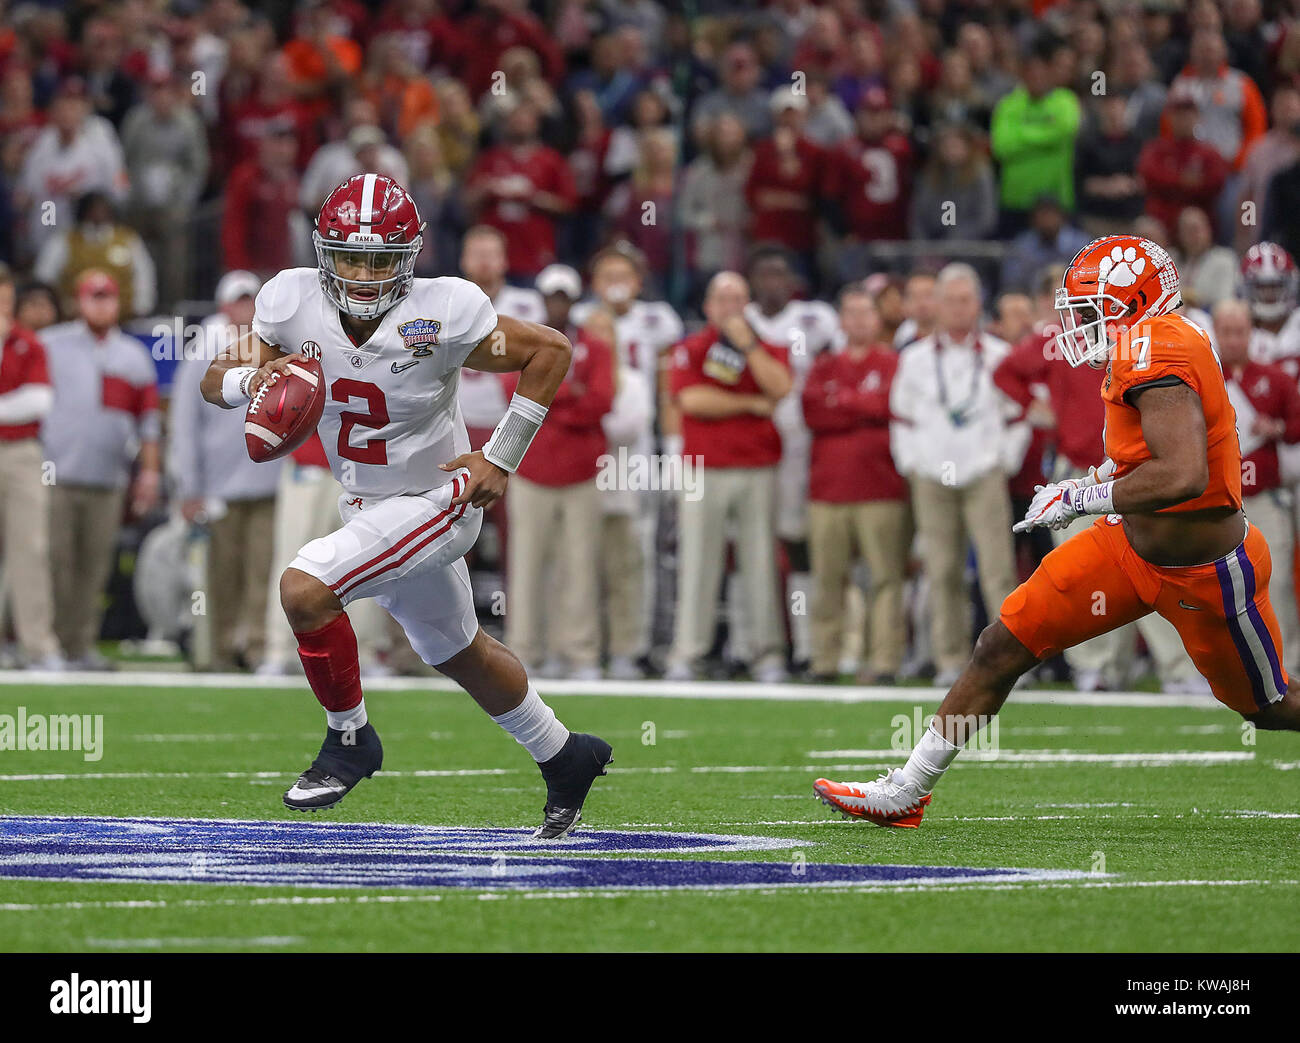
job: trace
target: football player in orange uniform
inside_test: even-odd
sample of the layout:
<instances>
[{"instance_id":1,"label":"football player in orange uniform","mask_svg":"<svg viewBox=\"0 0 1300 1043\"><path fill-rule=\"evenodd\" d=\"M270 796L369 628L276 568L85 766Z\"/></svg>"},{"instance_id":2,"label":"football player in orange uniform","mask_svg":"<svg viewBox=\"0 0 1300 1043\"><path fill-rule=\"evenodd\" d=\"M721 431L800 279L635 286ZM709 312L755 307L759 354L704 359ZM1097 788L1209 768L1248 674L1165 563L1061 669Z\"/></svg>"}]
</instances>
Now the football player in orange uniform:
<instances>
[{"instance_id":1,"label":"football player in orange uniform","mask_svg":"<svg viewBox=\"0 0 1300 1043\"><path fill-rule=\"evenodd\" d=\"M1063 330L1056 343L1069 365L1104 366L1105 462L1087 476L1041 486L1017 532L1038 526L1062 527L1081 515L1099 515L1096 522L1049 553L1032 576L1004 600L999 618L981 633L970 661L905 764L868 783L814 782L815 794L834 808L881 825L917 827L934 786L972 732L997 714L1017 679L1043 659L1155 611L1174 624L1217 699L1260 728L1300 730L1300 698L1288 693L1278 627L1267 593L1272 564L1267 543L1241 512L1241 460L1232 406L1207 332L1174 311L1181 305L1178 272L1168 253L1154 242L1133 236L1107 236L1090 243L1072 260L1055 299Z\"/></svg>"}]
</instances>

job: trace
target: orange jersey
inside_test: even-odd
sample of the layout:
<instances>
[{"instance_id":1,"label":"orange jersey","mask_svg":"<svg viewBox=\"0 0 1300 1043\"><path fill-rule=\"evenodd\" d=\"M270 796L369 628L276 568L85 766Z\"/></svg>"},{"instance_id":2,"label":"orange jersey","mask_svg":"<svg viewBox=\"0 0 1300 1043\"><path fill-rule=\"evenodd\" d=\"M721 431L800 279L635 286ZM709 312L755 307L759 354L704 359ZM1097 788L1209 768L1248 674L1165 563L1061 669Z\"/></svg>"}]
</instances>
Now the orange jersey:
<instances>
[{"instance_id":1,"label":"orange jersey","mask_svg":"<svg viewBox=\"0 0 1300 1043\"><path fill-rule=\"evenodd\" d=\"M1199 396L1205 420L1209 480L1203 495L1165 509L1161 512L1178 512L1218 507L1241 508L1241 457L1234 411L1229 399L1221 368L1206 331L1180 314L1172 314L1154 318L1129 331L1113 350L1101 391L1105 409L1104 443L1106 455L1115 462L1117 479L1153 457L1143 437L1140 413L1131 399L1134 392L1147 387L1168 386L1181 380Z\"/></svg>"}]
</instances>

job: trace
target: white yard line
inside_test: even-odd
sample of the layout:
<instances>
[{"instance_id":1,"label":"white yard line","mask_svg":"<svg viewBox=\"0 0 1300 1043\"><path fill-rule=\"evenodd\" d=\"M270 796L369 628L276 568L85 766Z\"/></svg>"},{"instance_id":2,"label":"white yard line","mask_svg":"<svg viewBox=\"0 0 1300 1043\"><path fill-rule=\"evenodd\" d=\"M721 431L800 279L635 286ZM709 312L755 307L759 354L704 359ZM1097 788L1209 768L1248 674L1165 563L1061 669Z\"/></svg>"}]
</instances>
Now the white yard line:
<instances>
[{"instance_id":1,"label":"white yard line","mask_svg":"<svg viewBox=\"0 0 1300 1043\"><path fill-rule=\"evenodd\" d=\"M259 936L255 937L218 937L196 938L174 937L150 938L86 938L85 943L87 948L126 951L143 949L186 948L215 949L242 948L272 948L293 945L305 941L301 936Z\"/></svg>"},{"instance_id":2,"label":"white yard line","mask_svg":"<svg viewBox=\"0 0 1300 1043\"><path fill-rule=\"evenodd\" d=\"M1255 759L1254 751L1185 751L1105 753L1071 750L965 750L963 754L963 762L1028 764L1079 763L1100 764L1120 766L1135 763L1147 765L1188 763L1201 764L1215 764L1249 762ZM814 760L852 760L901 759L906 756L905 751L885 749L811 750L805 755Z\"/></svg>"},{"instance_id":3,"label":"white yard line","mask_svg":"<svg viewBox=\"0 0 1300 1043\"><path fill-rule=\"evenodd\" d=\"M1057 889L1101 890L1182 887L1300 887L1300 879L1247 879L1225 880L1182 879L1158 880L1098 880L1083 878L1063 880L1034 880L957 883L921 882L910 884L858 884L771 887L767 885L727 888L709 886L676 888L598 888L578 890L508 890L477 892L466 888L466 896L486 900L529 899L622 898L637 895L662 896L680 892L718 897L742 894L823 894L827 892L859 894L991 891L1027 891ZM34 913L99 909L143 910L172 908L418 904L440 902L449 896L443 893L317 896L287 896L211 899L74 901L42 903L0 902L0 912Z\"/></svg>"},{"instance_id":4,"label":"white yard line","mask_svg":"<svg viewBox=\"0 0 1300 1043\"><path fill-rule=\"evenodd\" d=\"M930 703L942 700L947 689L928 687L882 687L711 681L693 682L536 680L541 694L615 696L650 698L725 699L765 701ZM0 686L35 689L53 686L214 689L273 689L304 692L307 683L300 677L262 677L245 674L196 673L181 671L125 670L109 672L68 672L0 670ZM1214 709L1222 706L1210 696L1130 692L1096 693L1030 689L1016 691L1011 698L1014 703L1082 706L1156 708L1168 707ZM458 686L443 678L378 678L365 680L366 690L378 692L461 692Z\"/></svg>"},{"instance_id":5,"label":"white yard line","mask_svg":"<svg viewBox=\"0 0 1300 1043\"><path fill-rule=\"evenodd\" d=\"M1047 750L1043 751L1003 751L994 755L968 750L963 759L954 763L954 768L1026 768L1034 766L1089 764L1118 767L1158 767L1247 763L1256 759L1252 751L1184 751L1113 754ZM828 772L837 774L873 771L900 761L904 755L896 750L810 751L814 763L803 765L758 765L630 766L613 768L617 774L673 774L681 772L700 775L817 773ZM181 779L277 780L291 777L293 772L287 769L257 771L129 772L65 772L0 774L0 782L22 782ZM390 778L476 777L533 774L526 768L456 769L383 770L380 775ZM858 756L862 759L843 763L819 763L821 757ZM1273 767L1289 767L1272 761Z\"/></svg>"}]
</instances>

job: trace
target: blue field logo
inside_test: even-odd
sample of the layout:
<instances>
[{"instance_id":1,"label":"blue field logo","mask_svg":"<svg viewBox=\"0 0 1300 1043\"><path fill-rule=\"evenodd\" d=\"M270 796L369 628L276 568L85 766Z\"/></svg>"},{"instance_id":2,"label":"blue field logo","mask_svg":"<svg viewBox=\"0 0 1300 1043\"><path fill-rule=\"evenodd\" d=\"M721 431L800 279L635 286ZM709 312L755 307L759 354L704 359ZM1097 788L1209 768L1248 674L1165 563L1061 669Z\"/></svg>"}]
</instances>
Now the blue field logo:
<instances>
[{"instance_id":1,"label":"blue field logo","mask_svg":"<svg viewBox=\"0 0 1300 1043\"><path fill-rule=\"evenodd\" d=\"M59 816L0 816L0 878L311 887L450 887L480 889L644 889L854 886L1034 881L1081 874L1035 870L893 865L826 864L801 856L796 868L788 861L707 860L680 856L745 851L785 852L815 846L796 840L757 836L641 831L580 830L558 844L533 841L530 830L352 823Z\"/></svg>"}]
</instances>

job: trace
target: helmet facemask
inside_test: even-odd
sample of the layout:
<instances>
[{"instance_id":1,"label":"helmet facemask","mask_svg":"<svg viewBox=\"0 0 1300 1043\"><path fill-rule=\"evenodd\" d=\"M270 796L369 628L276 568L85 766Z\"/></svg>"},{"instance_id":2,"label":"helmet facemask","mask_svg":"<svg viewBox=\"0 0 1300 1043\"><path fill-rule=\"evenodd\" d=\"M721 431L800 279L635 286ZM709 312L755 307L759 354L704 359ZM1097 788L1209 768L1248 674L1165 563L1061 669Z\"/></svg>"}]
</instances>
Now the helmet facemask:
<instances>
[{"instance_id":1,"label":"helmet facemask","mask_svg":"<svg viewBox=\"0 0 1300 1043\"><path fill-rule=\"evenodd\" d=\"M390 244L379 241L358 243L359 233L354 233L347 242L330 242L314 231L313 236L322 288L329 299L344 313L356 318L369 319L383 314L407 294L414 276L414 265L424 243L421 233L410 243Z\"/></svg>"},{"instance_id":2,"label":"helmet facemask","mask_svg":"<svg viewBox=\"0 0 1300 1043\"><path fill-rule=\"evenodd\" d=\"M1060 317L1062 332L1056 335L1057 346L1065 360L1073 367L1088 363L1098 363L1109 356L1112 339L1106 323L1122 317L1127 309L1123 302L1108 294L1092 296L1070 296L1065 287L1056 290L1055 309ZM1108 307L1111 315L1105 314Z\"/></svg>"}]
</instances>

